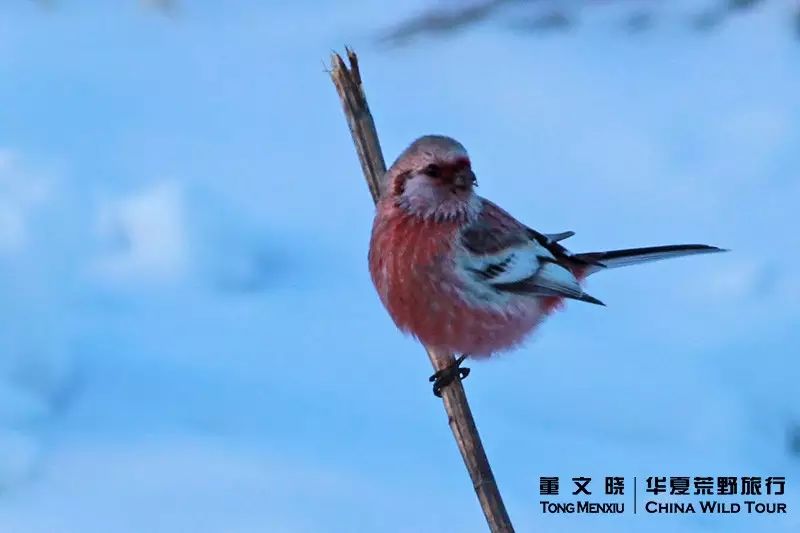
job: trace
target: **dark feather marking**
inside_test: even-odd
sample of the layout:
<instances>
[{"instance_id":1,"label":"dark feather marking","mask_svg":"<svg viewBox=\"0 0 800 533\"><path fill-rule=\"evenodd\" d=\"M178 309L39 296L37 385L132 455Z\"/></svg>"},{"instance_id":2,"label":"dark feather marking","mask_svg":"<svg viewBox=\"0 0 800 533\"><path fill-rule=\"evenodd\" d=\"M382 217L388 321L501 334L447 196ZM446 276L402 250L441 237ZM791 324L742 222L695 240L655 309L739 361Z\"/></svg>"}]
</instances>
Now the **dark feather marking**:
<instances>
[{"instance_id":1,"label":"dark feather marking","mask_svg":"<svg viewBox=\"0 0 800 533\"><path fill-rule=\"evenodd\" d=\"M689 244L685 245L671 245L624 249L601 252L580 253L572 257L578 260L587 261L590 267L586 273L590 274L603 269L629 265L688 255L722 252L727 250L712 246L697 244Z\"/></svg>"},{"instance_id":2,"label":"dark feather marking","mask_svg":"<svg viewBox=\"0 0 800 533\"><path fill-rule=\"evenodd\" d=\"M545 234L545 237L551 242L558 242L569 238L575 235L575 231L567 231L562 233L552 234Z\"/></svg>"},{"instance_id":3,"label":"dark feather marking","mask_svg":"<svg viewBox=\"0 0 800 533\"><path fill-rule=\"evenodd\" d=\"M581 301L597 305L606 306L603 302L585 293L579 294L573 294L548 287L543 287L536 284L536 274L526 279L514 282L497 284L493 285L496 289L517 294L525 294L539 296L546 296L561 297Z\"/></svg>"},{"instance_id":4,"label":"dark feather marking","mask_svg":"<svg viewBox=\"0 0 800 533\"><path fill-rule=\"evenodd\" d=\"M568 268L571 266L595 266L601 269L603 266L589 257L577 256L573 254L567 249L556 241L550 240L546 235L542 234L531 228L525 227L530 238L534 240L544 247L556 258L554 262L556 262Z\"/></svg>"},{"instance_id":5,"label":"dark feather marking","mask_svg":"<svg viewBox=\"0 0 800 533\"><path fill-rule=\"evenodd\" d=\"M635 257L641 255L646 255L654 253L664 253L686 251L717 251L721 249L709 245L693 244L687 245L675 245L657 246L636 248L615 250L606 252L602 252L594 254L599 261L630 257Z\"/></svg>"},{"instance_id":6,"label":"dark feather marking","mask_svg":"<svg viewBox=\"0 0 800 533\"><path fill-rule=\"evenodd\" d=\"M515 256L512 254L502 261L501 262L488 265L485 269L467 269L479 276L484 280L490 280L505 272L508 266Z\"/></svg>"}]
</instances>

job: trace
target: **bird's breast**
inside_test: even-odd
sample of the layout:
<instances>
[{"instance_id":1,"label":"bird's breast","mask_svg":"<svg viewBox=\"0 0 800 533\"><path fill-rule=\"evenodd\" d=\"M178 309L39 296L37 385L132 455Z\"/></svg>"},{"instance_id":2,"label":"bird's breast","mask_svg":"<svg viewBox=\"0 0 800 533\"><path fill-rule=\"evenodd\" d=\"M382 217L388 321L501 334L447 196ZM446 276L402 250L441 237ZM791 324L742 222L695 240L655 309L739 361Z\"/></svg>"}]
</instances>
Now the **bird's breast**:
<instances>
[{"instance_id":1,"label":"bird's breast","mask_svg":"<svg viewBox=\"0 0 800 533\"><path fill-rule=\"evenodd\" d=\"M417 337L425 344L455 352L473 355L486 355L515 346L534 328L546 313L539 298L519 297L506 301L502 306L476 297L456 267L460 229L459 223L427 221L389 210L384 212L379 211L374 222L369 254L369 266L373 282L382 301L398 328Z\"/></svg>"}]
</instances>

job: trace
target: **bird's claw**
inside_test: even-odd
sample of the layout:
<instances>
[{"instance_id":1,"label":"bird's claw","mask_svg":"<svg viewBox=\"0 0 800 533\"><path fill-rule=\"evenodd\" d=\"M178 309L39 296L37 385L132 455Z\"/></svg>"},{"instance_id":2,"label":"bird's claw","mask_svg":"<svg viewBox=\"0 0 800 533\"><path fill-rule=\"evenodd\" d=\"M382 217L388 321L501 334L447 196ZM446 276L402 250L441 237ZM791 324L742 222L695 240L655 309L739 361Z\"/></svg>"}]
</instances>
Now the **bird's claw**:
<instances>
[{"instance_id":1,"label":"bird's claw","mask_svg":"<svg viewBox=\"0 0 800 533\"><path fill-rule=\"evenodd\" d=\"M454 382L456 378L463 381L469 374L471 369L460 366L466 357L466 355L462 355L451 365L434 373L428 380L433 383L433 392L435 396L441 398L442 394L442 389Z\"/></svg>"}]
</instances>

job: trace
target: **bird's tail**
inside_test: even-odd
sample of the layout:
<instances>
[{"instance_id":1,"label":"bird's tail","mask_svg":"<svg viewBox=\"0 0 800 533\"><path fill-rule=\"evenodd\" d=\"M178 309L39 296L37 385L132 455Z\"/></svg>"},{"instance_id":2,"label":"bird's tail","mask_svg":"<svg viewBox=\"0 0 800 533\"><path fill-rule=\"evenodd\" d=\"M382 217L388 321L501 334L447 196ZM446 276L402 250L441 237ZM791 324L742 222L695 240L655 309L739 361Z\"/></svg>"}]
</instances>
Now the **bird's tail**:
<instances>
[{"instance_id":1,"label":"bird's tail","mask_svg":"<svg viewBox=\"0 0 800 533\"><path fill-rule=\"evenodd\" d=\"M625 249L600 252L580 253L572 256L585 266L581 273L583 277L605 269L621 267L672 258L693 255L723 252L729 251L714 246L695 244L685 244Z\"/></svg>"}]
</instances>

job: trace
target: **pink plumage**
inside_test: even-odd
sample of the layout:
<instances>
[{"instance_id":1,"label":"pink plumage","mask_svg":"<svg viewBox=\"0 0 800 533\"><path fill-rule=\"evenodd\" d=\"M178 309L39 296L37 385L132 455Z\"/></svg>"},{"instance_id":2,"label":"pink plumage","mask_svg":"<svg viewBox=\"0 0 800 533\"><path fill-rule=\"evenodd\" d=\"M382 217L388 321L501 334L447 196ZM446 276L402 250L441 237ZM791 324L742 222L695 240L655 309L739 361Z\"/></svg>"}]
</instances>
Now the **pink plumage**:
<instances>
[{"instance_id":1,"label":"pink plumage","mask_svg":"<svg viewBox=\"0 0 800 533\"><path fill-rule=\"evenodd\" d=\"M474 357L486 356L517 346L566 298L602 304L582 290L581 283L587 275L606 268L684 255L722 251L718 248L702 245L679 245L583 254L572 254L557 242L571 236L572 232L553 235L542 234L524 225L499 207L473 193L476 182L466 150L456 140L441 136L426 136L415 141L398 158L386 174L374 221L369 252L370 274L381 300L399 329L416 337L430 347Z\"/></svg>"}]
</instances>

